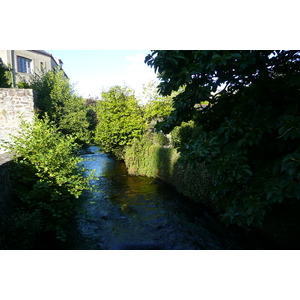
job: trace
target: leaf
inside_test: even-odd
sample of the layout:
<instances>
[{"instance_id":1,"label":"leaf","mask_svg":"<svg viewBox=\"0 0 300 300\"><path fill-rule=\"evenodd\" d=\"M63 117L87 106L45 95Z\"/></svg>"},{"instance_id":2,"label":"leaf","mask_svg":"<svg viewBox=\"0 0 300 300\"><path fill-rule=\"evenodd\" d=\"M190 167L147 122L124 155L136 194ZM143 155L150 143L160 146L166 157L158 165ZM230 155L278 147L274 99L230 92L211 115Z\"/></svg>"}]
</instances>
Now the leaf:
<instances>
[{"instance_id":1,"label":"leaf","mask_svg":"<svg viewBox=\"0 0 300 300\"><path fill-rule=\"evenodd\" d=\"M256 215L254 215L250 216L247 220L247 224L248 226L252 224L254 220L255 216Z\"/></svg>"},{"instance_id":2,"label":"leaf","mask_svg":"<svg viewBox=\"0 0 300 300\"><path fill-rule=\"evenodd\" d=\"M231 53L231 56L237 59L242 59L242 55L239 53Z\"/></svg>"},{"instance_id":3,"label":"leaf","mask_svg":"<svg viewBox=\"0 0 300 300\"><path fill-rule=\"evenodd\" d=\"M280 136L284 133L285 129L285 125L284 125L280 127L278 131L278 133Z\"/></svg>"},{"instance_id":4,"label":"leaf","mask_svg":"<svg viewBox=\"0 0 300 300\"><path fill-rule=\"evenodd\" d=\"M250 169L244 169L243 171L247 173L248 175L252 176L253 174Z\"/></svg>"},{"instance_id":5,"label":"leaf","mask_svg":"<svg viewBox=\"0 0 300 300\"><path fill-rule=\"evenodd\" d=\"M221 55L220 55L216 53L214 55L213 53L212 60L220 60L222 58Z\"/></svg>"}]
</instances>

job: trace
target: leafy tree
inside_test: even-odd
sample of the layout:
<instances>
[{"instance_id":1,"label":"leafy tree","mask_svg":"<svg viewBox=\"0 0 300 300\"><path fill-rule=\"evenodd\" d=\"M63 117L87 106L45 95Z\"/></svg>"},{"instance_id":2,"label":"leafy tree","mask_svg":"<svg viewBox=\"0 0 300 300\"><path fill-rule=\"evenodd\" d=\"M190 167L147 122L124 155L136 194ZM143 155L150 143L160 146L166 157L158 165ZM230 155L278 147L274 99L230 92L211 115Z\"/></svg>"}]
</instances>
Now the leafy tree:
<instances>
[{"instance_id":1,"label":"leafy tree","mask_svg":"<svg viewBox=\"0 0 300 300\"><path fill-rule=\"evenodd\" d=\"M85 103L86 103L87 111L87 119L89 123L89 127L87 128L93 132L95 131L98 121L96 112L96 108L97 100L89 99L87 99Z\"/></svg>"},{"instance_id":2,"label":"leafy tree","mask_svg":"<svg viewBox=\"0 0 300 300\"><path fill-rule=\"evenodd\" d=\"M148 127L151 132L158 121L162 121L165 117L169 116L173 109L173 101L174 93L169 96L161 96L158 92L155 81L151 81L143 86L143 93L145 97L148 101L146 103L143 108L145 122L148 126Z\"/></svg>"},{"instance_id":3,"label":"leafy tree","mask_svg":"<svg viewBox=\"0 0 300 300\"><path fill-rule=\"evenodd\" d=\"M107 91L102 93L102 99L98 103L96 109L99 122L96 127L95 142L100 146L103 151L112 153L117 157L121 159L123 158L124 150L125 146L130 144L133 139L141 136L144 128L143 118L141 109L138 105L138 102L134 95L133 91L132 91L126 87L114 86Z\"/></svg>"},{"instance_id":4,"label":"leafy tree","mask_svg":"<svg viewBox=\"0 0 300 300\"><path fill-rule=\"evenodd\" d=\"M145 61L149 66L153 67L161 82L158 86L160 93L165 96L170 95L173 91L177 91L181 87L186 86L184 92L179 94L174 100L174 110L172 115L168 121L163 124L162 129L166 131L171 131L176 125L180 125L182 121L189 121L197 111L195 104L199 104L200 102L207 101L211 104L215 104L221 94L231 95L253 83L263 85L265 80L285 78L286 84L296 85L299 80L299 72L300 66L299 51L273 51L269 50L261 51L222 51L156 50L147 56ZM223 83L226 87L218 92Z\"/></svg>"},{"instance_id":5,"label":"leafy tree","mask_svg":"<svg viewBox=\"0 0 300 300\"><path fill-rule=\"evenodd\" d=\"M35 74L30 78L29 83L25 83L26 86L35 89L37 96L37 106L40 112L40 116L42 117L46 114L49 116L50 120L54 121L58 128L60 130L65 134L70 134L77 133L77 141L81 143L89 143L91 136L91 132L87 129L89 129L90 124L87 118L87 108L85 104L85 100L83 98L76 96L70 83L68 78L66 78L62 70L53 70L48 72L39 74Z\"/></svg>"},{"instance_id":6,"label":"leafy tree","mask_svg":"<svg viewBox=\"0 0 300 300\"><path fill-rule=\"evenodd\" d=\"M185 90L174 98L174 110L168 118L156 127L168 132L185 121L194 120L200 134L182 144L180 148L182 155L189 163L204 162L212 177L211 198L220 211L222 220L230 223L262 225L266 215L270 213L272 208L289 203L290 210L299 209L300 189L299 165L300 159L300 119L299 94L300 82L300 51L167 51L157 50L147 56L145 62L156 70L161 81L158 87L162 95L170 95L172 91L184 86ZM201 110L197 105L203 101L208 101L209 105Z\"/></svg>"},{"instance_id":7,"label":"leafy tree","mask_svg":"<svg viewBox=\"0 0 300 300\"><path fill-rule=\"evenodd\" d=\"M83 160L76 153L79 146L75 141L77 137L74 135L65 135L58 130L53 121L50 121L46 115L43 120L36 118L33 123L23 122L20 130L8 147L8 150L14 155L14 162L12 175L15 187L14 190L17 195L19 200L23 203L25 210L40 218L40 222L41 230L50 232L54 232L59 239L64 240L66 236L66 228L71 219L75 216L75 212L78 207L80 194L85 190L91 190L89 182L93 176L84 176L85 170L80 162Z\"/></svg>"}]
</instances>

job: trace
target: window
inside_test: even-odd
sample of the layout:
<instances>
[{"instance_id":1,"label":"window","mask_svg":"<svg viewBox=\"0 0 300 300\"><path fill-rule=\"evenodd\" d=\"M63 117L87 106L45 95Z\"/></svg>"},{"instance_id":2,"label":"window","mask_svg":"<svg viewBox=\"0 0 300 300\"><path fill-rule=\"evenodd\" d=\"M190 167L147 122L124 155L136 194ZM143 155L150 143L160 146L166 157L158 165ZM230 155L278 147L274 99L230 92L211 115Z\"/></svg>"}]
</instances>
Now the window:
<instances>
[{"instance_id":1,"label":"window","mask_svg":"<svg viewBox=\"0 0 300 300\"><path fill-rule=\"evenodd\" d=\"M17 57L18 71L18 72L27 73L31 73L31 65L32 61L29 59L22 57Z\"/></svg>"}]
</instances>

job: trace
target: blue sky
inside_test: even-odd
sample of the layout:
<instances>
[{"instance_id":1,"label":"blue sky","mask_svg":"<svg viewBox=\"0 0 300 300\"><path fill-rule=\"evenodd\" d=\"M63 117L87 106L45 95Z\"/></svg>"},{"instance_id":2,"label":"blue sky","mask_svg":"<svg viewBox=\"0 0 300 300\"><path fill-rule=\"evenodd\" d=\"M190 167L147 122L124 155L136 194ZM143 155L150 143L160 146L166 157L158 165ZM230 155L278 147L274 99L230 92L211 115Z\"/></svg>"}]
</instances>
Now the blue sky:
<instances>
[{"instance_id":1,"label":"blue sky","mask_svg":"<svg viewBox=\"0 0 300 300\"><path fill-rule=\"evenodd\" d=\"M137 98L142 95L142 88L143 84L156 79L156 76L153 69L148 66L144 63L145 56L152 52L149 50L46 50L56 57L61 59L63 62L63 68L70 79L71 83L75 84L75 89L78 95L85 97L92 97L96 96L100 97L102 91L114 85L125 85L130 87L135 90Z\"/></svg>"}]
</instances>

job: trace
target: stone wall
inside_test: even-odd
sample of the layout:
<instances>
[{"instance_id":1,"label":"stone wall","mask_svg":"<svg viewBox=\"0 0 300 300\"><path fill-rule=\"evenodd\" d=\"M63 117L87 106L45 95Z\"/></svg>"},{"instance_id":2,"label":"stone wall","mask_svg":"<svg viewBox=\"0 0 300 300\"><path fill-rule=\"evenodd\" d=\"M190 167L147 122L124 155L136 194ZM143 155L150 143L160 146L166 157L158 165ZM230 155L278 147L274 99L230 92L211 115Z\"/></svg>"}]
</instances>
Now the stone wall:
<instances>
[{"instance_id":1,"label":"stone wall","mask_svg":"<svg viewBox=\"0 0 300 300\"><path fill-rule=\"evenodd\" d=\"M9 142L11 140L10 135L11 133L13 135L17 133L20 127L21 121L21 116L23 120L30 121L32 120L34 113L34 91L31 89L18 89L4 88L0 88L0 150L0 154L6 152L2 146L1 148L1 143L5 142Z\"/></svg>"},{"instance_id":2,"label":"stone wall","mask_svg":"<svg viewBox=\"0 0 300 300\"><path fill-rule=\"evenodd\" d=\"M21 119L28 121L32 121L34 114L34 91L31 89L22 89L0 88L0 221L3 221L5 214L3 214L7 205L10 201L12 197L12 191L10 174L11 154L5 153L5 149L1 145L3 143L11 141L10 135L16 135L20 128Z\"/></svg>"}]
</instances>

